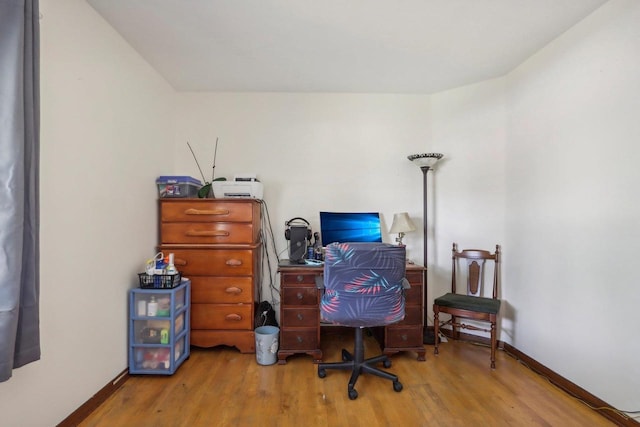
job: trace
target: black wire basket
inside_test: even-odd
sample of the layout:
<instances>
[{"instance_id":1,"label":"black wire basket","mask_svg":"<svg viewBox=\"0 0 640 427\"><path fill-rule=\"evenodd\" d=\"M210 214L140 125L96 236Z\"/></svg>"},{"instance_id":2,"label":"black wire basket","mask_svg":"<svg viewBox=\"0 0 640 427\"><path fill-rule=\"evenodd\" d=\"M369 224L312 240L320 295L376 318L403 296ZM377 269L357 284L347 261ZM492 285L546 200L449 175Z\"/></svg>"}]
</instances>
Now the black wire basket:
<instances>
[{"instance_id":1,"label":"black wire basket","mask_svg":"<svg viewBox=\"0 0 640 427\"><path fill-rule=\"evenodd\" d=\"M168 275L170 274L163 274L149 275L146 273L139 273L139 287L147 289L169 289L177 287L181 282L181 274L179 273Z\"/></svg>"}]
</instances>

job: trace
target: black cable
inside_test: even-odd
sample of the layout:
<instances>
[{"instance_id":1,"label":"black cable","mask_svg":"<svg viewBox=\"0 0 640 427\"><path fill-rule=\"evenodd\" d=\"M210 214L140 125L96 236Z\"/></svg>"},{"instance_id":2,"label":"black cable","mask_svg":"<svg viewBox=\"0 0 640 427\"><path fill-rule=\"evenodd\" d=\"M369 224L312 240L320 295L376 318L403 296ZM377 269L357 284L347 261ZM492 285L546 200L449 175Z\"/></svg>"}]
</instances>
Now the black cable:
<instances>
[{"instance_id":1,"label":"black cable","mask_svg":"<svg viewBox=\"0 0 640 427\"><path fill-rule=\"evenodd\" d=\"M280 298L279 289L275 286L274 281L276 272L272 268L272 261L270 253L271 248L276 257L276 266L280 261L275 243L275 240L267 204L265 200L261 200L262 224L260 233L261 237L261 242L263 250L261 264L262 271L267 270L269 277L268 281L271 297L271 304L276 306L276 298L279 304ZM261 300L262 298L262 284L261 282L259 292ZM271 241L271 247L270 249L269 240Z\"/></svg>"},{"instance_id":2,"label":"black cable","mask_svg":"<svg viewBox=\"0 0 640 427\"><path fill-rule=\"evenodd\" d=\"M275 303L274 290L278 295L278 302L280 297L279 291L274 284L275 272L272 272L271 267L271 259L269 253L269 248L267 243L265 240L265 253L267 258L267 262L270 276L269 283L269 287L271 295L272 305L276 304ZM267 230L271 239L273 250L276 257L276 264L280 262L276 249L275 244L275 240L268 210L268 207L265 201L263 205L265 213L264 215L265 225L264 229Z\"/></svg>"}]
</instances>

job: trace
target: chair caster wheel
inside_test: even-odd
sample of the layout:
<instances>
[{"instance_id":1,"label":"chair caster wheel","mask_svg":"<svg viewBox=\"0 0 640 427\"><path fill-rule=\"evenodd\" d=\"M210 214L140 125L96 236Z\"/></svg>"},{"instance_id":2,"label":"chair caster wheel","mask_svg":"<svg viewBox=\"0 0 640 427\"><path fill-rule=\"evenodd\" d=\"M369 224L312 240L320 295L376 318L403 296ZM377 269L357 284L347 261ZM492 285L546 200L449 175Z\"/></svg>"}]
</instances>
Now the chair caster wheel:
<instances>
[{"instance_id":1,"label":"chair caster wheel","mask_svg":"<svg viewBox=\"0 0 640 427\"><path fill-rule=\"evenodd\" d=\"M388 368L387 369L391 367L392 365L392 364L391 360L388 359L383 362L383 364L384 368Z\"/></svg>"},{"instance_id":2,"label":"chair caster wheel","mask_svg":"<svg viewBox=\"0 0 640 427\"><path fill-rule=\"evenodd\" d=\"M348 392L348 396L350 400L355 400L358 396L358 394L356 390L354 389L349 389Z\"/></svg>"},{"instance_id":3,"label":"chair caster wheel","mask_svg":"<svg viewBox=\"0 0 640 427\"><path fill-rule=\"evenodd\" d=\"M395 381L394 383L393 381L393 388L395 392L399 392L402 391L403 387L403 386L399 381Z\"/></svg>"},{"instance_id":4,"label":"chair caster wheel","mask_svg":"<svg viewBox=\"0 0 640 427\"><path fill-rule=\"evenodd\" d=\"M325 378L326 376L326 370L323 368L318 368L318 377L321 378Z\"/></svg>"}]
</instances>

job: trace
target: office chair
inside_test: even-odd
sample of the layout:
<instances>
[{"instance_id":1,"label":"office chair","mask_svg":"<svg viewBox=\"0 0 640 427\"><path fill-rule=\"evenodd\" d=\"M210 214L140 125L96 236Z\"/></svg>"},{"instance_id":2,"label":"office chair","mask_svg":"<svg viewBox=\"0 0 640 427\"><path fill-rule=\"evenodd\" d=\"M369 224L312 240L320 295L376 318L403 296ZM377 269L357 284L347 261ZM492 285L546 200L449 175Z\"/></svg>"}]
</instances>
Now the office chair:
<instances>
[{"instance_id":1,"label":"office chair","mask_svg":"<svg viewBox=\"0 0 640 427\"><path fill-rule=\"evenodd\" d=\"M359 375L365 373L372 374L392 381L394 390L399 393L403 387L397 376L374 366L382 361L384 368L390 368L391 362L385 354L365 359L364 354L363 329L367 327L382 326L398 322L404 319L405 311L404 286L406 282L405 275L405 247L381 243L334 243L327 246L325 255L324 276L324 292L320 306L321 321L337 325L355 328L355 341L353 354L344 349L342 351L342 362L322 363L318 364L318 377L325 378L327 369L350 370L351 374L348 385L348 397L352 400L356 399L358 394L354 387Z\"/></svg>"},{"instance_id":2,"label":"office chair","mask_svg":"<svg viewBox=\"0 0 640 427\"><path fill-rule=\"evenodd\" d=\"M496 332L496 325L501 302L497 297L500 260L500 246L496 244L496 250L492 255L488 250L466 249L458 252L457 244L453 242L452 257L453 262L451 292L435 299L433 306L434 313L435 345L434 354L439 355L439 330L441 326L452 325L452 336L455 340L460 338L460 333L458 328L491 332L491 368L495 370L495 353L497 345ZM486 261L493 261L493 289L491 298L483 297L483 290ZM467 267L465 272L467 284L465 294L457 293L456 285L458 269L458 264L463 264ZM460 318L489 323L490 329L460 322ZM439 313L445 313L452 316L448 321L439 322Z\"/></svg>"}]
</instances>

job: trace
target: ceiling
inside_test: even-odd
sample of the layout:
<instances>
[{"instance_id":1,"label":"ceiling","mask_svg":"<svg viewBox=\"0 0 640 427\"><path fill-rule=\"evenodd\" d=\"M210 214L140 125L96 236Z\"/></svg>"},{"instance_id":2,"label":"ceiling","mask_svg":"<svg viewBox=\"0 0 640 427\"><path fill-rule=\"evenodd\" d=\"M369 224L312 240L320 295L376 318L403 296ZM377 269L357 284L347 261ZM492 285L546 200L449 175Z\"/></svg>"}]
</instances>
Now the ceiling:
<instances>
[{"instance_id":1,"label":"ceiling","mask_svg":"<svg viewBox=\"0 0 640 427\"><path fill-rule=\"evenodd\" d=\"M504 75L608 0L86 0L92 7L178 91L366 92L371 93L432 93Z\"/></svg>"}]
</instances>

